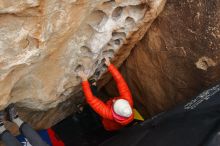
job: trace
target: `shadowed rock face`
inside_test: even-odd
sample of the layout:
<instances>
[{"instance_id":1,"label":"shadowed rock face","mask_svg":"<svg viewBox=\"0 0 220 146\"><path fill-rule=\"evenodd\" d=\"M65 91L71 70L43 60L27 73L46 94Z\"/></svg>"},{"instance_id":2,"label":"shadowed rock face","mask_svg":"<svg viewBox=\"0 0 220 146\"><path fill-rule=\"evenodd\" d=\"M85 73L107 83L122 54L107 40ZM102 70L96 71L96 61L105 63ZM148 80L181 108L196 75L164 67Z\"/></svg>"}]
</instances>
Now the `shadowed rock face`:
<instances>
[{"instance_id":1,"label":"shadowed rock face","mask_svg":"<svg viewBox=\"0 0 220 146\"><path fill-rule=\"evenodd\" d=\"M166 110L183 101L197 94L203 89L215 84L220 83L220 1L212 0L183 0L179 1L173 0L168 0L165 9L153 23L143 39L137 44L126 61L121 67L120 69L131 89L135 102L136 106L142 114L148 117L160 112ZM102 90L110 94L111 96L115 96L117 93L113 80Z\"/></svg>"},{"instance_id":2,"label":"shadowed rock face","mask_svg":"<svg viewBox=\"0 0 220 146\"><path fill-rule=\"evenodd\" d=\"M116 66L120 66L127 57L134 46L144 35L152 23L162 10L167 0L61 0L22 0L18 1L10 0L0 0L0 6L0 86L1 92L0 109L5 108L10 102L15 102L19 109L20 114L24 120L29 122L34 126L38 128L44 128L49 127L61 120L74 111L74 108L72 104L82 100L80 90L80 79L76 77L78 71L83 70L90 76L94 78L99 78L104 71L103 62L104 57L112 57ZM107 83L103 81L102 84Z\"/></svg>"}]
</instances>

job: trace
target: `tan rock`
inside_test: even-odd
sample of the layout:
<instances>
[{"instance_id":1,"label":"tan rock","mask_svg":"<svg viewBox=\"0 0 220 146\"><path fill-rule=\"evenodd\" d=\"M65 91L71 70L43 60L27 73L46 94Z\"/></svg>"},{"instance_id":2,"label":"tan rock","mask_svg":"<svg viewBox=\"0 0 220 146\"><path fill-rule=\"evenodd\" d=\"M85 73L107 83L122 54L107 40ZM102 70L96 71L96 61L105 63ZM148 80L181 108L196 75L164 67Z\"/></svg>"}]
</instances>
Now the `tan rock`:
<instances>
[{"instance_id":1,"label":"tan rock","mask_svg":"<svg viewBox=\"0 0 220 146\"><path fill-rule=\"evenodd\" d=\"M29 108L35 110L47 110L56 106L61 102L66 100L71 96L78 94L80 90L80 80L77 76L77 71L84 69L89 76L97 75L100 71L101 74L93 77L98 78L105 70L103 67L103 58L107 56L113 58L118 67L127 57L137 41L141 39L154 20L162 10L165 4L166 0L123 0L119 1L109 0L47 0L43 1L35 0L22 0L18 1L10 0L0 0L0 86L1 92L0 109L5 108L9 103L14 102L19 106L23 108ZM53 124L60 120L48 122L47 127ZM36 126L37 121L42 119L34 120ZM27 116L25 120L31 121ZM63 113L63 119L67 113Z\"/></svg>"}]
</instances>

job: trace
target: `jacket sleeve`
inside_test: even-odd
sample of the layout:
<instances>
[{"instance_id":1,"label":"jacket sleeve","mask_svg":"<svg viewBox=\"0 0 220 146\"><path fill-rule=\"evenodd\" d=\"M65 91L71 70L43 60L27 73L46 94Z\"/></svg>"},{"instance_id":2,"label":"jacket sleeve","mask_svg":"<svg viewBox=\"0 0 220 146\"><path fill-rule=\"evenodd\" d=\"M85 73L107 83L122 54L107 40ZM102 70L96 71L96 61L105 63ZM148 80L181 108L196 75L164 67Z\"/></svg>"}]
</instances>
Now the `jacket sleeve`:
<instances>
[{"instance_id":1,"label":"jacket sleeve","mask_svg":"<svg viewBox=\"0 0 220 146\"><path fill-rule=\"evenodd\" d=\"M83 87L84 94L86 98L87 103L91 106L94 111L102 117L108 119L113 120L113 116L110 108L102 101L93 95L92 90L91 92L90 86L88 81L83 81L82 84L82 89Z\"/></svg>"},{"instance_id":2,"label":"jacket sleeve","mask_svg":"<svg viewBox=\"0 0 220 146\"><path fill-rule=\"evenodd\" d=\"M110 64L108 68L109 72L111 73L113 77L116 82L120 95L120 98L122 98L126 100L130 103L131 107L133 107L133 100L129 89L126 82L125 81L120 73L117 69L113 64Z\"/></svg>"}]
</instances>

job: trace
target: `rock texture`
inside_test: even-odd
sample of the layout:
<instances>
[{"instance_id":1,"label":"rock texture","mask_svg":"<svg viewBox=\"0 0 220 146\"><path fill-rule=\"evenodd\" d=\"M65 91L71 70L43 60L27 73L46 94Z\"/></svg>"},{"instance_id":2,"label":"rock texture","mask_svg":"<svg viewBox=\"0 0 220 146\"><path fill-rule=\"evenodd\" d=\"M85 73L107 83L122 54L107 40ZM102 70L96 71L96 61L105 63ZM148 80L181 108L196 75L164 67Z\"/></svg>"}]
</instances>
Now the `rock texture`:
<instances>
[{"instance_id":1,"label":"rock texture","mask_svg":"<svg viewBox=\"0 0 220 146\"><path fill-rule=\"evenodd\" d=\"M141 39L149 26L162 10L166 0L61 0L21 0L17 1L11 0L0 0L0 7L0 85L1 93L0 108L2 109L12 102L16 102L21 107L26 107L37 110L47 110L54 107L59 103L78 93L80 89L79 86L80 80L76 76L77 71L84 70L91 76L95 74L94 78L98 78L103 71L103 57L107 56L112 57L124 46L123 55L116 57L117 65L121 64L128 55L136 42Z\"/></svg>"},{"instance_id":2,"label":"rock texture","mask_svg":"<svg viewBox=\"0 0 220 146\"><path fill-rule=\"evenodd\" d=\"M220 1L212 0L183 0L179 1L175 0L168 0L164 10L154 22L145 36L135 47L126 61L121 67L120 69L127 81L134 97L136 106L145 117L149 117L166 110L187 99L195 95L203 89L220 82ZM113 80L101 91L105 91L113 97L117 94Z\"/></svg>"},{"instance_id":3,"label":"rock texture","mask_svg":"<svg viewBox=\"0 0 220 146\"><path fill-rule=\"evenodd\" d=\"M0 90L0 109L5 108L10 102L15 102L22 118L36 128L46 128L51 126L63 119L75 110L74 103L82 102L83 99L80 90L80 80L76 75L79 70L84 70L93 78L99 78L105 70L103 67L103 58L107 56L112 58L118 67L127 57L134 46L144 35L152 23L162 10L165 4L166 0L61 0L21 0L17 1L11 0L0 0ZM10 123L7 127L12 127ZM102 82L103 85L107 82Z\"/></svg>"}]
</instances>

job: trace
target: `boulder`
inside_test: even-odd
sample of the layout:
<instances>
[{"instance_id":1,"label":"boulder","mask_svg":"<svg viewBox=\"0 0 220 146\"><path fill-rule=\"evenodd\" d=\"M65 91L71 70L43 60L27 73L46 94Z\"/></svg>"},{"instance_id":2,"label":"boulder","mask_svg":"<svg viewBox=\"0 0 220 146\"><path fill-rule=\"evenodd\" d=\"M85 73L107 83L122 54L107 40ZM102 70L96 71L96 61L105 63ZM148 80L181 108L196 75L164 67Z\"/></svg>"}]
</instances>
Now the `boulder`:
<instances>
[{"instance_id":1,"label":"boulder","mask_svg":"<svg viewBox=\"0 0 220 146\"><path fill-rule=\"evenodd\" d=\"M17 1L11 0L0 0L0 7L0 86L1 92L0 109L4 109L9 103L15 103L19 107L19 113L24 120L30 123L35 127L42 128L50 127L70 114L74 110L73 105L78 97L82 99L81 89L80 84L81 80L77 77L77 71L84 70L90 77L98 79L106 69L103 65L103 57L111 57L119 67L127 57L134 46L144 35L154 20L159 14L163 10L166 0L61 0L21 0Z\"/></svg>"},{"instance_id":2,"label":"boulder","mask_svg":"<svg viewBox=\"0 0 220 146\"><path fill-rule=\"evenodd\" d=\"M163 11L152 24L150 28L141 41L137 43L127 59L120 68L120 69L128 84L132 92L136 108L146 117L150 117L158 113L168 110L173 107L196 95L201 91L213 85L220 83L220 1L212 0L183 0L179 1L173 0L168 0ZM116 96L118 94L113 79L101 90L112 96Z\"/></svg>"}]
</instances>

